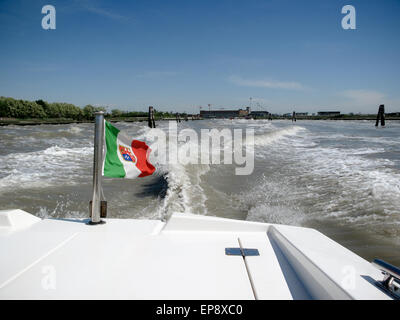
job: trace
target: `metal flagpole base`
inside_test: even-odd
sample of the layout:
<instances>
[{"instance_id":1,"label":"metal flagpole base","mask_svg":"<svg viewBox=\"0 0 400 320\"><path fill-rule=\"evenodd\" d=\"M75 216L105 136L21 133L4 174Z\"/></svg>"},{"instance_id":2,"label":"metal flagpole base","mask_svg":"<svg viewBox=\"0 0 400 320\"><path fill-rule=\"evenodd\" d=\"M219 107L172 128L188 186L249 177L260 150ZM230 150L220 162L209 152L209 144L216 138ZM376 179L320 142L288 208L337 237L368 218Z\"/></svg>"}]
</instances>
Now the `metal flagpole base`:
<instances>
[{"instance_id":1,"label":"metal flagpole base","mask_svg":"<svg viewBox=\"0 0 400 320\"><path fill-rule=\"evenodd\" d=\"M105 221L101 220L98 222L89 221L85 224L90 225L95 225L104 224L107 222Z\"/></svg>"},{"instance_id":2,"label":"metal flagpole base","mask_svg":"<svg viewBox=\"0 0 400 320\"><path fill-rule=\"evenodd\" d=\"M102 169L102 163L104 138L104 112L95 112L95 124L94 147L93 177L93 194L91 203L89 208L91 221L87 225L96 225L103 224L106 223L100 219L106 214L106 201L101 201L102 193L101 183ZM102 217L101 211L104 215Z\"/></svg>"}]
</instances>

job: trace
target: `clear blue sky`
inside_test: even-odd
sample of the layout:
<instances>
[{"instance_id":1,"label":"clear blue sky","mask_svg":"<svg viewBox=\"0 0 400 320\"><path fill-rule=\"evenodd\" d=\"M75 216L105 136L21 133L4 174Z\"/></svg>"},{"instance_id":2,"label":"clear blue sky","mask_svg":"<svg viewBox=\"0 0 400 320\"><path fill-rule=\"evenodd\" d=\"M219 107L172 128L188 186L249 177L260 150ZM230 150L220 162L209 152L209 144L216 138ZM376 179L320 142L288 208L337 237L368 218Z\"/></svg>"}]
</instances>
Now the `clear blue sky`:
<instances>
[{"instance_id":1,"label":"clear blue sky","mask_svg":"<svg viewBox=\"0 0 400 320\"><path fill-rule=\"evenodd\" d=\"M201 104L205 109L209 102L216 108L242 107L249 104L249 97L253 97L253 108L280 113L337 109L344 112L376 112L379 104L384 102L387 111L400 111L400 0L341 1L337 0L272 0L242 1L226 0L178 1L166 0L124 1L94 0L72 1L0 0L0 95L18 98L68 102L82 106L88 104L103 105L128 110L143 110L149 105L154 105L157 109L196 112ZM356 9L357 30L343 30L341 7L351 3ZM43 30L41 9L46 3L56 7L56 30Z\"/></svg>"}]
</instances>

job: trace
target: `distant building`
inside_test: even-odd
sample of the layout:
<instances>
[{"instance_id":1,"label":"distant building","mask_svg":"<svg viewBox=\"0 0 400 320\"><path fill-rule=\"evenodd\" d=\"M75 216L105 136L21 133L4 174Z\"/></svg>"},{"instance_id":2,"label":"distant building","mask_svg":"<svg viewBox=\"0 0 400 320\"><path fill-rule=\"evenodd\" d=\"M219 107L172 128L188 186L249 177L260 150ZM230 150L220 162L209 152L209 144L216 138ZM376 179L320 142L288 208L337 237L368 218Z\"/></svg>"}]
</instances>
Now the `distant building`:
<instances>
[{"instance_id":1,"label":"distant building","mask_svg":"<svg viewBox=\"0 0 400 320\"><path fill-rule=\"evenodd\" d=\"M203 118L220 118L218 119L225 118L230 118L245 117L249 115L250 113L250 109L248 106L246 109L230 110L211 110L209 111L205 110L201 110L199 115Z\"/></svg>"},{"instance_id":2,"label":"distant building","mask_svg":"<svg viewBox=\"0 0 400 320\"><path fill-rule=\"evenodd\" d=\"M400 112L394 112L392 113L386 113L387 116L392 116L399 117L400 116Z\"/></svg>"},{"instance_id":3,"label":"distant building","mask_svg":"<svg viewBox=\"0 0 400 320\"><path fill-rule=\"evenodd\" d=\"M317 113L319 114L317 115L322 116L336 116L341 114L341 112L339 111L322 111Z\"/></svg>"},{"instance_id":4,"label":"distant building","mask_svg":"<svg viewBox=\"0 0 400 320\"><path fill-rule=\"evenodd\" d=\"M308 112L296 112L296 115L299 116L308 116Z\"/></svg>"},{"instance_id":5,"label":"distant building","mask_svg":"<svg viewBox=\"0 0 400 320\"><path fill-rule=\"evenodd\" d=\"M268 117L270 113L267 111L251 111L250 116L254 118L266 118Z\"/></svg>"}]
</instances>

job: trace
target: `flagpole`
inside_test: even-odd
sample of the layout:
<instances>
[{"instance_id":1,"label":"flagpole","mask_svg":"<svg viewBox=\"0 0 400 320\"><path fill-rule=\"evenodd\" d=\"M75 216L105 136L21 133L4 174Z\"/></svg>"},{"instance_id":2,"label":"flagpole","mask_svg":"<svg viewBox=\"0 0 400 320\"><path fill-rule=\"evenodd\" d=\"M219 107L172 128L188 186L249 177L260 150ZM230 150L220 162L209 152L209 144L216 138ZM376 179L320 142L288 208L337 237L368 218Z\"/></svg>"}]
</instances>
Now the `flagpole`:
<instances>
[{"instance_id":1,"label":"flagpole","mask_svg":"<svg viewBox=\"0 0 400 320\"><path fill-rule=\"evenodd\" d=\"M89 224L93 225L105 223L105 221L101 220L101 193L102 187L101 187L103 156L104 134L104 111L95 112L95 125L94 148L93 177L93 190L91 210L91 220Z\"/></svg>"}]
</instances>

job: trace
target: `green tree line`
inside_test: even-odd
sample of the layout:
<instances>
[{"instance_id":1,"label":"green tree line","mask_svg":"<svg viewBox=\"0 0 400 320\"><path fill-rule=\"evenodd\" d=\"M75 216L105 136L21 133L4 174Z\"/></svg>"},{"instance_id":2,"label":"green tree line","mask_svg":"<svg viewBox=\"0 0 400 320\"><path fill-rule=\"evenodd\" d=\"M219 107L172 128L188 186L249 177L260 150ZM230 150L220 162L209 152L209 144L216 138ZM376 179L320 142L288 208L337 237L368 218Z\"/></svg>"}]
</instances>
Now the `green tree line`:
<instances>
[{"instance_id":1,"label":"green tree line","mask_svg":"<svg viewBox=\"0 0 400 320\"><path fill-rule=\"evenodd\" d=\"M83 120L94 120L94 112L101 111L107 112L105 107L95 107L91 105L87 105L83 108L67 103L62 103L58 102L50 103L43 100L30 101L0 96L0 118L33 119L70 119L82 121ZM113 109L110 113L106 113L104 117L120 118L143 117L148 117L148 111L122 111L118 109ZM164 112L155 110L154 115L156 119L167 118L172 118L176 116L176 113L172 112ZM180 117L187 115L184 113L179 114Z\"/></svg>"},{"instance_id":2,"label":"green tree line","mask_svg":"<svg viewBox=\"0 0 400 320\"><path fill-rule=\"evenodd\" d=\"M0 117L9 118L25 119L38 118L42 119L51 118L64 118L78 120L90 120L94 119L94 113L97 111L105 111L105 108L101 107L95 107L91 105L86 105L85 107L81 108L72 104L55 102L56 103L50 103L43 100L30 101L26 100L19 100L8 97L0 97Z\"/></svg>"}]
</instances>

